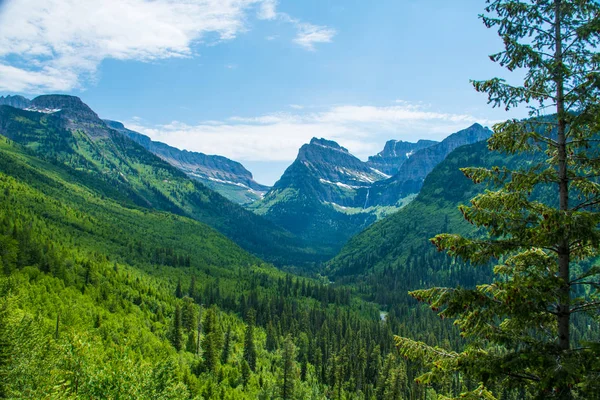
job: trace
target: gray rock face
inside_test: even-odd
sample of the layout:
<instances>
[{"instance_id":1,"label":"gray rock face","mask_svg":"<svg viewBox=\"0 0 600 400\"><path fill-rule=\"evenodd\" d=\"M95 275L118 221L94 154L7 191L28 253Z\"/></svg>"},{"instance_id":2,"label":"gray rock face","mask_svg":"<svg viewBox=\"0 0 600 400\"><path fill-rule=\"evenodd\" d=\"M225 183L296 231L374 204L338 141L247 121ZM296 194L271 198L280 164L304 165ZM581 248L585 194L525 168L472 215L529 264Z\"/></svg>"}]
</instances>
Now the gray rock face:
<instances>
[{"instance_id":1,"label":"gray rock face","mask_svg":"<svg viewBox=\"0 0 600 400\"><path fill-rule=\"evenodd\" d=\"M31 100L19 95L15 95L13 96L9 95L5 97L4 96L0 96L0 105L7 105L15 108L24 109L30 106Z\"/></svg>"},{"instance_id":2,"label":"gray rock face","mask_svg":"<svg viewBox=\"0 0 600 400\"><path fill-rule=\"evenodd\" d=\"M335 142L323 139L313 138L310 143L302 146L295 161L288 167L280 179L261 201L252 204L250 208L291 232L311 243L320 243L337 250L349 237L363 229L375 220L375 216L367 213L346 213L338 211L346 207L361 207L364 202L364 194L374 181L386 178L382 174L375 172L364 163Z\"/></svg>"},{"instance_id":3,"label":"gray rock face","mask_svg":"<svg viewBox=\"0 0 600 400\"><path fill-rule=\"evenodd\" d=\"M386 178L383 174L374 171L365 163L348 152L348 150L340 146L335 142L323 139L313 138L310 143L302 146L295 162L304 164L315 177L323 181L324 184L334 184L338 183L351 186L356 188L361 187L369 187L373 182Z\"/></svg>"},{"instance_id":4,"label":"gray rock face","mask_svg":"<svg viewBox=\"0 0 600 400\"><path fill-rule=\"evenodd\" d=\"M492 133L488 128L485 128L479 124L475 124L470 127L455 133L449 136L441 142L417 151L407 160L401 165L397 173L389 179L375 183L370 190L367 206L379 205L383 206L388 205L394 205L400 199L412 194L419 192L426 176L441 162L445 159L448 154L458 147L488 139Z\"/></svg>"},{"instance_id":5,"label":"gray rock face","mask_svg":"<svg viewBox=\"0 0 600 400\"><path fill-rule=\"evenodd\" d=\"M211 155L179 149L160 142L152 141L149 137L134 131L128 129L120 122L105 120L104 122L111 128L115 130L136 142L151 152L184 172L190 176L200 180L236 186L262 193L266 192L270 188L254 181L252 174L240 163L221 156Z\"/></svg>"},{"instance_id":6,"label":"gray rock face","mask_svg":"<svg viewBox=\"0 0 600 400\"><path fill-rule=\"evenodd\" d=\"M368 158L367 165L384 173L391 176L396 174L403 163L409 159L416 151L429 147L438 143L439 142L428 140L420 140L415 143L395 140L391 140L385 143L384 150L374 156Z\"/></svg>"},{"instance_id":7,"label":"gray rock face","mask_svg":"<svg viewBox=\"0 0 600 400\"><path fill-rule=\"evenodd\" d=\"M63 122L63 127L67 129L84 131L93 140L101 138L106 138L109 132L105 124L94 111L79 98L75 96L63 95L42 95L33 99L27 110L55 114L60 117Z\"/></svg>"}]
</instances>

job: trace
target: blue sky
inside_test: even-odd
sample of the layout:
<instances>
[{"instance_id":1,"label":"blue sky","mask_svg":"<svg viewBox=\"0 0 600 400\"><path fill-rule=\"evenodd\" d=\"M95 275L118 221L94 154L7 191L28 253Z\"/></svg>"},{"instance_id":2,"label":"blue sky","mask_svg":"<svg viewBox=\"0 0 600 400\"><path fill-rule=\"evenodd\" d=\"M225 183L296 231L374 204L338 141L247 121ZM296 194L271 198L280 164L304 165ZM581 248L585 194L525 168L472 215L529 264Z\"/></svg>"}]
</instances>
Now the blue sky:
<instances>
[{"instance_id":1,"label":"blue sky","mask_svg":"<svg viewBox=\"0 0 600 400\"><path fill-rule=\"evenodd\" d=\"M510 114L486 105L486 96L474 92L468 80L508 75L486 57L503 46L494 31L486 29L477 16L485 6L484 0L443 1L439 0L157 0L0 0L0 93L33 96L44 93L66 93L79 96L102 117L124 122L129 127L177 147L230 157L245 164L261 183L272 184L293 160L300 146L314 136L336 140L362 159L381 150L386 140L440 139L477 121L487 125L510 116L525 115L521 110Z\"/></svg>"}]
</instances>

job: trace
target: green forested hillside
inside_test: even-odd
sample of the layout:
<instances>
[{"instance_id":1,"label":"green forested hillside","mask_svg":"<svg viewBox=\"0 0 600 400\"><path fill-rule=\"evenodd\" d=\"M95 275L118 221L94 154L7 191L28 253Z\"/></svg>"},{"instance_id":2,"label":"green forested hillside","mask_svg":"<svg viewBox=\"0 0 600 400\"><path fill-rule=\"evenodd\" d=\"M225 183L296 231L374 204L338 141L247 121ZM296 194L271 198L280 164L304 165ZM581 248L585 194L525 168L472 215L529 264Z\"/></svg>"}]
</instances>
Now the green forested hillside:
<instances>
[{"instance_id":1,"label":"green forested hillside","mask_svg":"<svg viewBox=\"0 0 600 400\"><path fill-rule=\"evenodd\" d=\"M0 293L0 395L9 398L204 398L247 399L264 398L397 398L404 395L422 399L432 390L412 382L420 367L393 356L392 333L408 332L422 338L456 341L447 326L437 324L418 307L399 315L391 312L383 322L378 307L358 299L349 289L285 275L253 257L213 229L186 217L115 201L88 185L90 176L81 176L79 172L63 164L44 161L14 141L0 137Z\"/></svg>"},{"instance_id":2,"label":"green forested hillside","mask_svg":"<svg viewBox=\"0 0 600 400\"><path fill-rule=\"evenodd\" d=\"M53 104L68 103L65 109L53 114L26 111L6 106L0 106L0 133L25 146L49 162L66 165L72 168L79 177L81 183L101 194L128 204L162 210L190 217L212 226L247 250L270 261L282 264L313 262L323 258L319 251L309 247L290 233L228 201L223 197L188 177L182 172L149 152L139 145L108 127L84 104L78 99L67 96L42 96L32 101L50 97Z\"/></svg>"},{"instance_id":3,"label":"green forested hillside","mask_svg":"<svg viewBox=\"0 0 600 400\"><path fill-rule=\"evenodd\" d=\"M429 240L437 234L447 232L457 232L465 234L475 234L474 228L465 222L457 206L468 203L472 197L485 188L475 185L465 177L459 168L470 166L516 165L527 160L522 157L509 156L488 151L485 141L470 145L462 146L455 150L428 175L418 196L403 209L376 223L351 239L338 255L327 264L327 273L338 283L355 285L366 298L399 310L414 304L407 292L432 285L452 286L457 285L471 286L488 278L492 273L490 268L474 269L437 251Z\"/></svg>"},{"instance_id":4,"label":"green forested hillside","mask_svg":"<svg viewBox=\"0 0 600 400\"><path fill-rule=\"evenodd\" d=\"M512 162L511 158L487 150L486 141L471 145L463 146L454 151L428 175L419 194L414 201L398 212L376 223L350 240L337 257L329 263L331 273L335 276L358 275L369 272L380 271L388 267L396 268L404 264L411 254L421 256L435 249L428 241L436 234L444 232L459 232L466 233L472 230L472 226L465 222L458 209L458 205L466 203L483 187L477 187L463 175L459 168L470 166L482 166L503 165Z\"/></svg>"}]
</instances>

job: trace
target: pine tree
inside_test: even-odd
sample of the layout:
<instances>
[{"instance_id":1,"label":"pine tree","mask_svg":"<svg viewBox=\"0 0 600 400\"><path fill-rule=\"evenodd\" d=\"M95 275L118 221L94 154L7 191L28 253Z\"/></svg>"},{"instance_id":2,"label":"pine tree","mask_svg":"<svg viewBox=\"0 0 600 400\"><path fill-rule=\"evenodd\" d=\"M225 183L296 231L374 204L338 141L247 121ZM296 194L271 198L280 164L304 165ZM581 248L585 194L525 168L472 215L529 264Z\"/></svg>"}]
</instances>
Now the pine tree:
<instances>
[{"instance_id":1,"label":"pine tree","mask_svg":"<svg viewBox=\"0 0 600 400\"><path fill-rule=\"evenodd\" d=\"M288 335L285 340L283 347L282 362L283 362L282 369L282 373L280 391L282 398L286 400L293 398L294 394L296 376L295 353L295 347L291 335Z\"/></svg>"},{"instance_id":2,"label":"pine tree","mask_svg":"<svg viewBox=\"0 0 600 400\"><path fill-rule=\"evenodd\" d=\"M178 280L178 283L176 287L175 296L178 298L182 298L183 296L183 291L181 283L181 280Z\"/></svg>"},{"instance_id":3,"label":"pine tree","mask_svg":"<svg viewBox=\"0 0 600 400\"><path fill-rule=\"evenodd\" d=\"M266 332L266 347L268 351L273 351L277 349L277 335L271 321L269 321L267 325Z\"/></svg>"},{"instance_id":4,"label":"pine tree","mask_svg":"<svg viewBox=\"0 0 600 400\"><path fill-rule=\"evenodd\" d=\"M308 354L309 342L307 334L304 332L302 332L299 337L298 344L298 360L300 363L300 379L305 382L307 377L308 363Z\"/></svg>"},{"instance_id":5,"label":"pine tree","mask_svg":"<svg viewBox=\"0 0 600 400\"><path fill-rule=\"evenodd\" d=\"M206 369L214 373L217 371L222 341L221 331L218 325L217 318L217 312L215 307L212 307L207 310L204 325L204 339L202 343L202 347L204 354L204 358Z\"/></svg>"},{"instance_id":6,"label":"pine tree","mask_svg":"<svg viewBox=\"0 0 600 400\"><path fill-rule=\"evenodd\" d=\"M231 333L232 335L231 325L229 325L226 333L222 352L221 357L221 362L222 364L226 364L228 362L231 348Z\"/></svg>"},{"instance_id":7,"label":"pine tree","mask_svg":"<svg viewBox=\"0 0 600 400\"><path fill-rule=\"evenodd\" d=\"M171 336L171 342L174 348L178 351L182 350L183 342L182 317L181 308L177 303L174 315Z\"/></svg>"},{"instance_id":8,"label":"pine tree","mask_svg":"<svg viewBox=\"0 0 600 400\"><path fill-rule=\"evenodd\" d=\"M189 291L188 292L188 296L193 299L196 299L197 290L196 287L196 276L194 275L192 275L190 283ZM189 267L189 257L187 261Z\"/></svg>"},{"instance_id":9,"label":"pine tree","mask_svg":"<svg viewBox=\"0 0 600 400\"><path fill-rule=\"evenodd\" d=\"M11 362L11 343L9 339L8 308L9 303L5 293L2 293L2 300L0 300L0 398L8 398L7 387L8 383L6 377L7 377Z\"/></svg>"},{"instance_id":10,"label":"pine tree","mask_svg":"<svg viewBox=\"0 0 600 400\"><path fill-rule=\"evenodd\" d=\"M196 330L197 324L197 316L196 307L193 302L191 298L186 296L183 300L184 300L182 312L182 324L188 334Z\"/></svg>"},{"instance_id":11,"label":"pine tree","mask_svg":"<svg viewBox=\"0 0 600 400\"><path fill-rule=\"evenodd\" d=\"M242 360L241 370L242 380L244 388L246 388L249 382L251 375L251 369L246 360Z\"/></svg>"},{"instance_id":12,"label":"pine tree","mask_svg":"<svg viewBox=\"0 0 600 400\"><path fill-rule=\"evenodd\" d=\"M244 349L243 358L247 361L249 366L252 371L256 371L256 365L257 355L254 338L255 311L252 309L250 309L247 314L247 325L245 333L244 342Z\"/></svg>"},{"instance_id":13,"label":"pine tree","mask_svg":"<svg viewBox=\"0 0 600 400\"><path fill-rule=\"evenodd\" d=\"M571 329L574 318L592 318L580 314L597 313L600 306L597 283L600 267L590 267L590 259L599 255L600 189L597 179L600 172L600 149L597 143L600 130L600 58L595 50L600 43L600 5L595 1L571 0L489 0L483 20L487 28L496 27L506 49L489 57L510 70L524 69L524 82L518 87L498 78L474 83L475 90L487 93L491 103L509 109L525 102L532 111L528 120L510 120L496 125L488 146L491 151L527 154L527 162L516 168L467 168L462 171L476 183L488 182L492 189L474 198L469 206L459 208L467 221L488 231L486 237L468 238L452 234L437 235L432 241L438 248L473 264L486 265L494 262L495 281L472 288L436 288L411 292L416 299L430 303L433 309L443 308L441 318L453 318L470 342L463 352L454 352L397 337L396 342L404 356L425 360L432 370L420 378L424 382L438 381L456 372L483 384L467 395L492 396L488 388L518 388L538 398L587 398L598 393L598 337L594 334L593 343L574 342ZM545 116L546 109L556 114Z\"/></svg>"}]
</instances>

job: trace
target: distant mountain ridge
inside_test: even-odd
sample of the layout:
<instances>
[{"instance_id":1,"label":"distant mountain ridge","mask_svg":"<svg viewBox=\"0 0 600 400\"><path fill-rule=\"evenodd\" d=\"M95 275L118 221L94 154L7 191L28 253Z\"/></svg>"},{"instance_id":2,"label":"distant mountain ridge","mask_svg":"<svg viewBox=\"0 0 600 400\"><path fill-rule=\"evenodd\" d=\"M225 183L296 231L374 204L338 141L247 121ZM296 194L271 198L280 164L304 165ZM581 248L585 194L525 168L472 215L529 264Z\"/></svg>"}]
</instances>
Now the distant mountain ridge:
<instances>
[{"instance_id":1,"label":"distant mountain ridge","mask_svg":"<svg viewBox=\"0 0 600 400\"><path fill-rule=\"evenodd\" d=\"M268 186L262 185L254 181L252 174L240 163L219 155L208 155L201 153L178 149L161 142L154 141L147 136L126 128L120 121L104 120L107 125L131 139L170 164L181 170L191 177L203 183L233 201L242 204L251 202L259 199L269 190Z\"/></svg>"},{"instance_id":2,"label":"distant mountain ridge","mask_svg":"<svg viewBox=\"0 0 600 400\"><path fill-rule=\"evenodd\" d=\"M300 148L296 159L263 199L249 206L252 210L306 240L326 244L338 249L351 237L367 227L379 218L398 210L410 201L420 191L424 177L454 149L463 144L470 144L488 138L492 131L476 124L468 128L453 134L441 142L423 140L413 143L398 141L388 141L383 151L363 162L337 143L330 140L314 138ZM392 177L385 172L398 171Z\"/></svg>"},{"instance_id":3,"label":"distant mountain ridge","mask_svg":"<svg viewBox=\"0 0 600 400\"><path fill-rule=\"evenodd\" d=\"M105 125L126 136L169 163L229 199L239 204L246 204L260 199L269 190L268 186L262 185L254 181L252 174L238 162L229 159L225 157L181 150L163 143L152 141L149 137L128 129L120 122L109 120L103 120L89 107L77 97L52 94L39 96L32 100L19 95L0 97L0 105L6 105L20 109L58 115L62 121L62 127L66 129L80 129L84 131L92 138L104 137L106 133Z\"/></svg>"},{"instance_id":4,"label":"distant mountain ridge","mask_svg":"<svg viewBox=\"0 0 600 400\"><path fill-rule=\"evenodd\" d=\"M190 178L182 171L166 162L120 132L110 128L86 105L78 98L72 96L52 95L33 99L29 108L37 111L28 111L4 105L0 106L0 134L20 145L40 158L66 169L84 185L100 195L120 202L128 207L139 207L173 213L194 219L213 227L245 249L260 257L278 264L294 264L298 265L320 261L329 256L330 252L306 246L304 242L289 232L229 201L222 196Z\"/></svg>"},{"instance_id":5,"label":"distant mountain ridge","mask_svg":"<svg viewBox=\"0 0 600 400\"><path fill-rule=\"evenodd\" d=\"M367 165L384 173L391 177L397 173L401 165L413 155L417 151L429 147L438 143L437 141L427 140L419 140L415 143L398 140L389 140L382 151L376 155L368 157Z\"/></svg>"},{"instance_id":6,"label":"distant mountain ridge","mask_svg":"<svg viewBox=\"0 0 600 400\"><path fill-rule=\"evenodd\" d=\"M24 109L30 106L31 100L28 99L22 96L18 95L10 96L12 95L7 95L6 97L2 96L0 96L0 105L5 105L12 106L12 107Z\"/></svg>"},{"instance_id":7,"label":"distant mountain ridge","mask_svg":"<svg viewBox=\"0 0 600 400\"><path fill-rule=\"evenodd\" d=\"M396 204L398 200L412 194L419 193L425 179L431 171L449 155L456 148L486 140L491 136L492 131L476 123L469 127L452 134L440 142L417 151L400 166L397 173L389 179L375 183L371 188L366 203L366 207L373 206L390 206Z\"/></svg>"}]
</instances>

